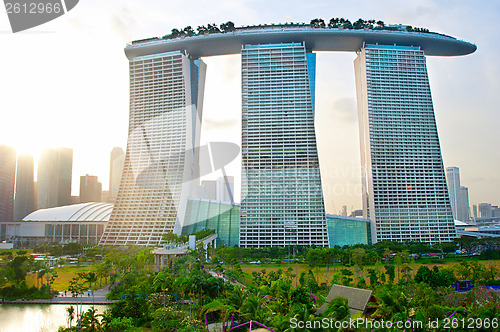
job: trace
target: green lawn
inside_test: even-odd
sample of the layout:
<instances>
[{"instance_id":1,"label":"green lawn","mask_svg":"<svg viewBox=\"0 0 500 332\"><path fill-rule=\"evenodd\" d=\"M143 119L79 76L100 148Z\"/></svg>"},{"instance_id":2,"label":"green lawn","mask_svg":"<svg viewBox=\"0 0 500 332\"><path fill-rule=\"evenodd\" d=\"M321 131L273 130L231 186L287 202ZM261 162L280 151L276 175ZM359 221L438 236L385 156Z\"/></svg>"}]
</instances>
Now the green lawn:
<instances>
[{"instance_id":1,"label":"green lawn","mask_svg":"<svg viewBox=\"0 0 500 332\"><path fill-rule=\"evenodd\" d=\"M92 271L92 265L86 265L82 264L78 266L71 264L69 264L64 266L53 269L57 272L58 277L55 280L52 286L55 290L64 292L63 291L68 289L69 283L78 273L83 272L87 272ZM31 274L27 276L26 281L29 286L33 285L37 286L36 274ZM99 289L99 283L98 283L92 288Z\"/></svg>"}]
</instances>

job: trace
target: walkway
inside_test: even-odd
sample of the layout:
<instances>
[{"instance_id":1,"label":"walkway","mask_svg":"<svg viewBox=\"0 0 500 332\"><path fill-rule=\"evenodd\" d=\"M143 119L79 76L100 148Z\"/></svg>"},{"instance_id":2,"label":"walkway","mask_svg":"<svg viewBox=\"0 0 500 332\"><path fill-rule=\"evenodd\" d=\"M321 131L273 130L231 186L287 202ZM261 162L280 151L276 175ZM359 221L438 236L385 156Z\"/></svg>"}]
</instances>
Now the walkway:
<instances>
[{"instance_id":1,"label":"walkway","mask_svg":"<svg viewBox=\"0 0 500 332\"><path fill-rule=\"evenodd\" d=\"M223 279L226 282L228 282L228 280L231 284L240 286L243 288L247 287L246 286L242 284L237 281L229 281L228 277L221 273L216 272L210 269L205 269L206 271L214 277Z\"/></svg>"},{"instance_id":2,"label":"walkway","mask_svg":"<svg viewBox=\"0 0 500 332\"><path fill-rule=\"evenodd\" d=\"M89 305L93 304L100 305L109 305L117 301L114 300L107 300L105 295L109 292L108 285L98 290L94 291L94 298L91 292L89 297L88 292L78 297L72 297L69 291L65 297L64 292L59 294L59 295L50 299L23 300L21 299L10 301L5 300L3 303L30 304L84 304Z\"/></svg>"}]
</instances>

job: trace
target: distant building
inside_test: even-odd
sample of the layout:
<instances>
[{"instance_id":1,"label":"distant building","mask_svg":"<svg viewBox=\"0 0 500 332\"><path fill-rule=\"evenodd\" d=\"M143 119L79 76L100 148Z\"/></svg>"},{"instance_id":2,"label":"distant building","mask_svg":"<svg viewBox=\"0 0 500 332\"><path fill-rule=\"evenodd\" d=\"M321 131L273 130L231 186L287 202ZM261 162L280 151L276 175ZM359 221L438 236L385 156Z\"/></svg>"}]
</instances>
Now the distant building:
<instances>
[{"instance_id":1,"label":"distant building","mask_svg":"<svg viewBox=\"0 0 500 332\"><path fill-rule=\"evenodd\" d=\"M473 205L473 216L474 218L478 218L479 216L478 212L478 208L477 205Z\"/></svg>"},{"instance_id":2,"label":"distant building","mask_svg":"<svg viewBox=\"0 0 500 332\"><path fill-rule=\"evenodd\" d=\"M113 205L100 203L86 203L39 210L33 212L27 216L21 221L0 221L0 240L18 244L19 245L33 245L47 243L60 243L77 242L87 244L96 244L99 240L109 219Z\"/></svg>"},{"instance_id":3,"label":"distant building","mask_svg":"<svg viewBox=\"0 0 500 332\"><path fill-rule=\"evenodd\" d=\"M464 186L460 186L460 192L461 202L460 207L459 216L458 220L466 222L470 220L470 212L469 199L468 188Z\"/></svg>"},{"instance_id":4,"label":"distant building","mask_svg":"<svg viewBox=\"0 0 500 332\"><path fill-rule=\"evenodd\" d=\"M203 180L205 181L201 181L201 189L200 198L213 200L217 200L217 181L211 180Z\"/></svg>"},{"instance_id":5,"label":"distant building","mask_svg":"<svg viewBox=\"0 0 500 332\"><path fill-rule=\"evenodd\" d=\"M109 201L113 202L117 197L124 165L125 159L125 154L122 148L118 147L114 147L110 154L110 163L109 186Z\"/></svg>"},{"instance_id":6,"label":"distant building","mask_svg":"<svg viewBox=\"0 0 500 332\"><path fill-rule=\"evenodd\" d=\"M39 209L48 208L67 205L71 205L71 186L72 174L73 150L68 148L59 148L57 149L47 149L43 151L38 164L37 187L38 196L37 199Z\"/></svg>"},{"instance_id":7,"label":"distant building","mask_svg":"<svg viewBox=\"0 0 500 332\"><path fill-rule=\"evenodd\" d=\"M34 174L34 163L33 156L28 154L23 154L18 156L17 166L16 185L14 209L14 220L21 220L32 212L36 210L35 201Z\"/></svg>"},{"instance_id":8,"label":"distant building","mask_svg":"<svg viewBox=\"0 0 500 332\"><path fill-rule=\"evenodd\" d=\"M234 203L234 177L232 176L227 176L225 177L219 177L217 180L217 191L216 200L221 201Z\"/></svg>"},{"instance_id":9,"label":"distant building","mask_svg":"<svg viewBox=\"0 0 500 332\"><path fill-rule=\"evenodd\" d=\"M97 202L101 202L102 190L102 184L98 180L98 176L92 176L88 174L80 177L80 203Z\"/></svg>"},{"instance_id":10,"label":"distant building","mask_svg":"<svg viewBox=\"0 0 500 332\"><path fill-rule=\"evenodd\" d=\"M342 210L340 215L343 216L347 216L347 207L345 204L343 207L342 205Z\"/></svg>"},{"instance_id":11,"label":"distant building","mask_svg":"<svg viewBox=\"0 0 500 332\"><path fill-rule=\"evenodd\" d=\"M108 191L103 190L101 196L101 202L113 203L112 202L112 198L111 200L110 192Z\"/></svg>"},{"instance_id":12,"label":"distant building","mask_svg":"<svg viewBox=\"0 0 500 332\"><path fill-rule=\"evenodd\" d=\"M462 201L460 187L461 189L460 182L460 173L458 167L446 167L446 176L448 189L450 197L450 201L452 209L454 219L465 221L460 219L461 211L461 203Z\"/></svg>"},{"instance_id":13,"label":"distant building","mask_svg":"<svg viewBox=\"0 0 500 332\"><path fill-rule=\"evenodd\" d=\"M492 217L496 218L500 217L500 208L497 206L492 206Z\"/></svg>"},{"instance_id":14,"label":"distant building","mask_svg":"<svg viewBox=\"0 0 500 332\"><path fill-rule=\"evenodd\" d=\"M483 218L491 218L492 216L492 208L491 204L487 203L481 203L479 204L478 205L478 217Z\"/></svg>"},{"instance_id":15,"label":"distant building","mask_svg":"<svg viewBox=\"0 0 500 332\"><path fill-rule=\"evenodd\" d=\"M0 221L7 220L13 220L14 206L14 187L15 181L16 159L16 152L14 148L7 146L0 146Z\"/></svg>"}]
</instances>

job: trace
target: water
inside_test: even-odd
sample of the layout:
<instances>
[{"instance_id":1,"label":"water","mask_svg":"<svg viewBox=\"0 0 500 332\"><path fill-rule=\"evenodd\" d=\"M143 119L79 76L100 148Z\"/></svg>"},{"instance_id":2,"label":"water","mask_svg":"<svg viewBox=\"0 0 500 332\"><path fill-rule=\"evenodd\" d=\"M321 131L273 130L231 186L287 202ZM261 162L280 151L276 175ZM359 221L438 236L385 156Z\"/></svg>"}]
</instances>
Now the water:
<instances>
[{"instance_id":1,"label":"water","mask_svg":"<svg viewBox=\"0 0 500 332\"><path fill-rule=\"evenodd\" d=\"M61 325L67 327L67 314L66 309L71 305L61 304L0 304L0 332L56 332ZM94 305L98 312L101 313L109 307L105 305ZM87 305L83 305L83 311L88 310L91 306ZM76 319L74 319L72 324L76 325ZM76 312L76 305L74 305Z\"/></svg>"}]
</instances>

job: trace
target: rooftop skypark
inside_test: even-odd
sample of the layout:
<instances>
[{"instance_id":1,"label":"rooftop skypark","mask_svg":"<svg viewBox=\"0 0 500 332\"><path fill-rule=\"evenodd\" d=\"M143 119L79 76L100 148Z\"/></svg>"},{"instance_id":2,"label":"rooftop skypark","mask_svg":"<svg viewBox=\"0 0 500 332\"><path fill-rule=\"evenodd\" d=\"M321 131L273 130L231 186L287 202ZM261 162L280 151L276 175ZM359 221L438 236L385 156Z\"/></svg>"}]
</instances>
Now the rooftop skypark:
<instances>
[{"instance_id":1,"label":"rooftop skypark","mask_svg":"<svg viewBox=\"0 0 500 332\"><path fill-rule=\"evenodd\" d=\"M353 23L343 18L332 18L328 24L322 19L312 19L309 24L303 23L266 24L262 25L235 27L234 23L229 21L218 26L214 23L206 26L198 26L195 31L190 25L182 29L172 29L172 33L161 37L155 37L134 41L125 48L125 53L129 59L142 56L175 51L185 52L193 59L208 56L235 54L240 54L243 46L249 44L263 44L304 43L309 51L316 52L328 51L356 52L368 44L408 46L420 47L426 56L459 56L473 53L477 49L474 44L441 33L431 32L425 28L416 28L406 25L395 24L387 25L381 21L359 19Z\"/></svg>"},{"instance_id":2,"label":"rooftop skypark","mask_svg":"<svg viewBox=\"0 0 500 332\"><path fill-rule=\"evenodd\" d=\"M357 30L363 29L366 30L377 30L398 31L417 32L438 34L440 33L432 32L425 28L412 27L408 25L394 24L386 25L382 20L367 20L360 18L356 21L352 23L349 19L340 18L331 18L327 24L324 19L318 18L312 19L309 24L301 22L294 22L263 24L248 26L235 27L234 23L230 21L223 23L218 26L214 23L205 25L198 26L195 31L190 25L180 29L175 28L171 30L171 33L162 37L161 39L170 39L190 37L201 35L205 35L217 33L226 33L241 30L250 30L262 28L277 28L304 27L320 29ZM133 41L133 43L139 43L161 38L149 38L147 39Z\"/></svg>"}]
</instances>

